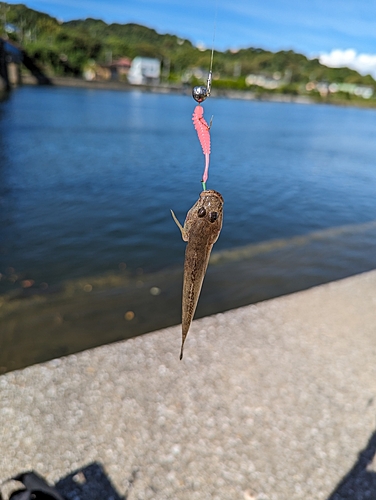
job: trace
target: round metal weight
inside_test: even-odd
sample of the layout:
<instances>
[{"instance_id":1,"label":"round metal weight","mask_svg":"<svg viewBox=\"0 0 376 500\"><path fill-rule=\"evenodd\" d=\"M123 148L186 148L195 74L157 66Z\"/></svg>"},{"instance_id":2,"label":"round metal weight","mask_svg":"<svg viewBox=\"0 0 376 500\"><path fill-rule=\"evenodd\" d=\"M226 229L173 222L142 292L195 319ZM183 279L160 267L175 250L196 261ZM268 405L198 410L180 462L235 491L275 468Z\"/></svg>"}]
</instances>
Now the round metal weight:
<instances>
[{"instance_id":1,"label":"round metal weight","mask_svg":"<svg viewBox=\"0 0 376 500\"><path fill-rule=\"evenodd\" d=\"M192 95L196 102L200 103L204 101L207 98L208 94L207 87L203 86L195 86L192 91Z\"/></svg>"}]
</instances>

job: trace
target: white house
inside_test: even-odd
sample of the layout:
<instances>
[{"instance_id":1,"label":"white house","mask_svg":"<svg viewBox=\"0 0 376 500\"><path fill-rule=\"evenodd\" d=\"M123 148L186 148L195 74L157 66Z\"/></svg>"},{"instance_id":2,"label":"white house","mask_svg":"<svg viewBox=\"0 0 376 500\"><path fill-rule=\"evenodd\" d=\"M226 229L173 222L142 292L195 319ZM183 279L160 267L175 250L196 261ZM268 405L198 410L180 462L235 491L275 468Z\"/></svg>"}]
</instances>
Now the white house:
<instances>
[{"instance_id":1,"label":"white house","mask_svg":"<svg viewBox=\"0 0 376 500\"><path fill-rule=\"evenodd\" d=\"M137 57L133 59L128 75L128 79L129 83L136 85L154 84L158 84L160 79L161 68L161 64L159 60L155 58Z\"/></svg>"}]
</instances>

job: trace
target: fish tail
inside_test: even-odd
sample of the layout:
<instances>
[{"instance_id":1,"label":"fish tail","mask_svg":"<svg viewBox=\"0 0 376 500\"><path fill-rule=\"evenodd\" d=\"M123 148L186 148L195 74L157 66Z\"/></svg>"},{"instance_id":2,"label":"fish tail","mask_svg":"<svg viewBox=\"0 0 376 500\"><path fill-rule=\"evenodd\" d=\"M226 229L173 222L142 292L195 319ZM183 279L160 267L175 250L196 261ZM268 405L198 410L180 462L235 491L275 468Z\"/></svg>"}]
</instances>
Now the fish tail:
<instances>
[{"instance_id":1,"label":"fish tail","mask_svg":"<svg viewBox=\"0 0 376 500\"><path fill-rule=\"evenodd\" d=\"M188 244L186 250L186 258L184 268L183 291L182 316L182 331L181 360L183 356L183 347L191 325L196 309L202 286L209 260L211 250L211 246L204 252L196 245L188 240ZM189 257L191 253L195 254L193 260Z\"/></svg>"},{"instance_id":2,"label":"fish tail","mask_svg":"<svg viewBox=\"0 0 376 500\"><path fill-rule=\"evenodd\" d=\"M182 360L183 356L184 345L188 332L190 324L189 326L188 324L188 328L184 328L184 325L182 325L182 339L180 355L180 360Z\"/></svg>"}]
</instances>

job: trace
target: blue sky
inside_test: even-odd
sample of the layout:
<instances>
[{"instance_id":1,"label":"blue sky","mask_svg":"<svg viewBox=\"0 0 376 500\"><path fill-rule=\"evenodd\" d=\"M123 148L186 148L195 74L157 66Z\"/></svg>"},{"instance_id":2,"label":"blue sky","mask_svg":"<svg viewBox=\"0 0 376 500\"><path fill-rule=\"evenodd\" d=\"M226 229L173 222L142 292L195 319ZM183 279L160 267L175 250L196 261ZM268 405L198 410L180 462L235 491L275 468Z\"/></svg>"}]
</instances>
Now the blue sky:
<instances>
[{"instance_id":1,"label":"blue sky","mask_svg":"<svg viewBox=\"0 0 376 500\"><path fill-rule=\"evenodd\" d=\"M259 47L275 51L292 49L311 57L323 54L328 65L340 65L346 64L364 72L376 72L376 2L372 0L269 0L262 1L250 0L110 0L103 1L97 0L8 0L8 3L25 3L28 7L45 12L64 21L89 17L99 18L109 23L115 22L124 23L134 22L154 28L160 33L170 33L189 39L195 44L202 44L211 49L213 38L214 25L216 25L214 47L219 50Z\"/></svg>"}]
</instances>

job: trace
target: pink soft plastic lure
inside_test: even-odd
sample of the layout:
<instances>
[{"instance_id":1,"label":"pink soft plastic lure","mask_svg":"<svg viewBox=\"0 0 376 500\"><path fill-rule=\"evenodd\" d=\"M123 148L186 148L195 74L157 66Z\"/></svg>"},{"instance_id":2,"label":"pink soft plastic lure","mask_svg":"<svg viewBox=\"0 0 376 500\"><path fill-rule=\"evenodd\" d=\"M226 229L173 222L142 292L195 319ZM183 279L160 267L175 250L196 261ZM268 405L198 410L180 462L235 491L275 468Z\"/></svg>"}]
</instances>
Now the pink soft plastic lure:
<instances>
[{"instance_id":1,"label":"pink soft plastic lure","mask_svg":"<svg viewBox=\"0 0 376 500\"><path fill-rule=\"evenodd\" d=\"M204 191L206 188L206 182L208 178L209 161L210 151L210 127L207 123L203 116L203 108L200 104L195 107L192 118L194 126L198 136L205 158L205 167L203 176L202 180Z\"/></svg>"}]
</instances>

